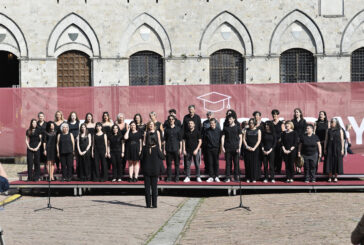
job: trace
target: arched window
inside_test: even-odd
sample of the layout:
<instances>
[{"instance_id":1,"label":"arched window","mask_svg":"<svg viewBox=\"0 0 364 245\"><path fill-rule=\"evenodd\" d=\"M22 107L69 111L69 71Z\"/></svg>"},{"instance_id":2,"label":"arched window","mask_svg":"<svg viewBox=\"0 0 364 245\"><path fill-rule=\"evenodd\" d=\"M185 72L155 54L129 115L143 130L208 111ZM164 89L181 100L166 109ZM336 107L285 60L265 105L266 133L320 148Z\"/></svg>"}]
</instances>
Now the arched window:
<instances>
[{"instance_id":1,"label":"arched window","mask_svg":"<svg viewBox=\"0 0 364 245\"><path fill-rule=\"evenodd\" d=\"M58 56L57 61L57 87L72 87L91 86L91 62L89 56L82 52L73 50L65 52Z\"/></svg>"},{"instance_id":2,"label":"arched window","mask_svg":"<svg viewBox=\"0 0 364 245\"><path fill-rule=\"evenodd\" d=\"M142 51L134 54L130 56L129 63L129 83L131 86L146 85L164 85L164 62L162 56L154 52L148 51Z\"/></svg>"},{"instance_id":3,"label":"arched window","mask_svg":"<svg viewBox=\"0 0 364 245\"><path fill-rule=\"evenodd\" d=\"M315 59L312 53L306 50L302 49L289 49L281 54L280 61L280 83L298 83L311 82L315 82Z\"/></svg>"},{"instance_id":4,"label":"arched window","mask_svg":"<svg viewBox=\"0 0 364 245\"><path fill-rule=\"evenodd\" d=\"M245 61L242 55L238 52L233 50L228 49L225 49L214 52L210 57L210 84L240 84L244 83L244 78L245 76L244 71L245 65Z\"/></svg>"},{"instance_id":5,"label":"arched window","mask_svg":"<svg viewBox=\"0 0 364 245\"><path fill-rule=\"evenodd\" d=\"M12 53L5 51L0 51L0 75L1 73L0 80L0 87L18 87L19 85L19 61L17 57L17 56Z\"/></svg>"},{"instance_id":6,"label":"arched window","mask_svg":"<svg viewBox=\"0 0 364 245\"><path fill-rule=\"evenodd\" d=\"M353 82L360 81L364 81L364 48L360 48L352 52L351 57L351 81Z\"/></svg>"}]
</instances>

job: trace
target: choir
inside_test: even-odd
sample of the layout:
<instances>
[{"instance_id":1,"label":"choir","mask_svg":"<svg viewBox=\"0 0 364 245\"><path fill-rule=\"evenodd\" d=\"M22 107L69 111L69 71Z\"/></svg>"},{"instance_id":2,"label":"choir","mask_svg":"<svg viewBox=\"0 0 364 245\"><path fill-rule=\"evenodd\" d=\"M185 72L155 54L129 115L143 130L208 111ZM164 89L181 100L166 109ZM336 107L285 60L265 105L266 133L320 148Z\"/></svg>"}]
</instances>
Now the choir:
<instances>
[{"instance_id":1,"label":"choir","mask_svg":"<svg viewBox=\"0 0 364 245\"><path fill-rule=\"evenodd\" d=\"M177 119L175 109L169 110L167 119L163 124L157 120L157 115L154 111L149 114L150 119L146 126L143 122L141 114L137 113L128 125L124 120L124 114L119 113L114 122L107 111L103 113L100 122L94 122L94 116L90 113L86 114L84 123L81 123L76 112L70 112L67 122L61 111L56 111L54 121L46 122L44 113L38 113L38 120L32 119L26 133L28 181L38 181L40 177L40 163L44 163L51 181L55 180L54 171L62 172L62 181L72 181L75 172L79 181L122 181L126 164L128 162L129 175L128 182L137 182L140 168L144 176L149 173L148 185L154 186L155 178L165 171L164 165L162 160L166 160L166 182L180 181L180 159L183 154L185 182L189 182L193 179L201 183L201 160L203 156L205 174L208 175L207 182L219 182L219 155L224 154L226 164L224 182L240 181L241 172L239 162L240 157L245 161L245 182L255 182L261 180L265 183L269 181L275 183L275 176L281 173L283 160L285 164L286 182L293 182L294 175L300 172L303 166L305 182L315 182L318 162L324 161L324 173L329 175L328 181L337 181L338 175L343 173L343 160L347 133L334 118L329 122L325 111L320 111L317 121L313 125L306 122L300 108L294 108L292 120L283 121L279 120L279 110L272 110L272 119L263 123L260 111L255 111L252 118L247 122L238 123L236 111L228 109L222 128L211 112L207 112L207 120L201 122L200 116L195 113L195 105L189 105L188 112L182 122ZM191 174L191 163L195 165L195 173ZM109 180L109 169L113 172ZM77 164L74 169L74 158ZM172 162L174 167L172 172Z\"/></svg>"}]
</instances>

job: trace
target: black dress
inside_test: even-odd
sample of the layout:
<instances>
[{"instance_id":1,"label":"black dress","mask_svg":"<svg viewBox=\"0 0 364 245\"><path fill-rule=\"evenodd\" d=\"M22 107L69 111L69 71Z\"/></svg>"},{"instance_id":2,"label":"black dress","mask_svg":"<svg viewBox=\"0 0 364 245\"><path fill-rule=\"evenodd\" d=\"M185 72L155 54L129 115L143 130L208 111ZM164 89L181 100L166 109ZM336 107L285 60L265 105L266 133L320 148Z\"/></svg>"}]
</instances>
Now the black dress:
<instances>
[{"instance_id":1,"label":"black dress","mask_svg":"<svg viewBox=\"0 0 364 245\"><path fill-rule=\"evenodd\" d=\"M343 174L343 157L341 153L342 148L341 141L341 137L340 133L341 129L328 129L327 142L326 149L327 155L327 159L326 163L324 167L324 172L327 174L331 173L334 174Z\"/></svg>"},{"instance_id":2,"label":"black dress","mask_svg":"<svg viewBox=\"0 0 364 245\"><path fill-rule=\"evenodd\" d=\"M328 121L317 120L316 123L316 129L315 134L318 136L321 143L323 146L324 140L325 142L326 132L328 128Z\"/></svg>"},{"instance_id":3,"label":"black dress","mask_svg":"<svg viewBox=\"0 0 364 245\"><path fill-rule=\"evenodd\" d=\"M74 124L72 124L69 122L68 121L69 127L69 132L73 134L75 140L79 134L79 122L76 121Z\"/></svg>"},{"instance_id":4,"label":"black dress","mask_svg":"<svg viewBox=\"0 0 364 245\"><path fill-rule=\"evenodd\" d=\"M47 121L46 123L45 120L41 126L39 121L37 121L37 126L36 128L38 131L42 136L42 138L43 142L44 142L47 125ZM43 143L40 148L40 162L46 163L45 162L47 161L47 157L44 154L44 152Z\"/></svg>"},{"instance_id":5,"label":"black dress","mask_svg":"<svg viewBox=\"0 0 364 245\"><path fill-rule=\"evenodd\" d=\"M140 159L139 153L140 151L140 139L142 138L142 134L140 130L136 131L138 132L132 133L133 132L129 131L129 137L126 141L126 159L130 161L139 161Z\"/></svg>"},{"instance_id":6,"label":"black dress","mask_svg":"<svg viewBox=\"0 0 364 245\"><path fill-rule=\"evenodd\" d=\"M93 175L93 179L95 180L99 180L97 179L101 178L101 181L107 181L108 179L108 170L105 156L106 152L105 140L104 135L106 134L98 135L94 134L94 162L95 166L93 168L94 172ZM101 170L101 175L100 172L100 168Z\"/></svg>"},{"instance_id":7,"label":"black dress","mask_svg":"<svg viewBox=\"0 0 364 245\"><path fill-rule=\"evenodd\" d=\"M257 147L254 151L250 151L246 149L245 150L244 156L245 168L246 179L251 180L258 180L260 177L260 172L259 155L259 147ZM258 135L259 129L246 129L246 133L245 134L247 146L252 147L254 147L258 141Z\"/></svg>"},{"instance_id":8,"label":"black dress","mask_svg":"<svg viewBox=\"0 0 364 245\"><path fill-rule=\"evenodd\" d=\"M305 119L301 119L298 121L297 119L293 119L292 121L294 125L294 131L296 131L298 135L299 138L302 138L306 130L307 124Z\"/></svg>"},{"instance_id":9,"label":"black dress","mask_svg":"<svg viewBox=\"0 0 364 245\"><path fill-rule=\"evenodd\" d=\"M84 154L86 155L79 156L79 169L80 179L83 181L87 180L91 180L91 146L90 149ZM80 134L79 137L79 145L81 152L84 152L89 144L89 138L87 134L84 138Z\"/></svg>"},{"instance_id":10,"label":"black dress","mask_svg":"<svg viewBox=\"0 0 364 245\"><path fill-rule=\"evenodd\" d=\"M46 158L47 161L55 161L57 157L56 150L56 146L57 136L56 132L52 132L54 133L45 133L44 136L44 142L46 145L46 149L47 153Z\"/></svg>"}]
</instances>

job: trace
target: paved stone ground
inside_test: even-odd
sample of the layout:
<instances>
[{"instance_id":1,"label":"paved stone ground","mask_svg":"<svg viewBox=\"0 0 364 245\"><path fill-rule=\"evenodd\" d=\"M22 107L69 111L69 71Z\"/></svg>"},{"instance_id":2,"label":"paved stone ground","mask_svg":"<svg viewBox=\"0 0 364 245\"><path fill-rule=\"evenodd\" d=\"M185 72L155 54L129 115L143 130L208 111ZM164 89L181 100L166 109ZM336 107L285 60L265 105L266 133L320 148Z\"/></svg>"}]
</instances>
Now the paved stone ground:
<instances>
[{"instance_id":1,"label":"paved stone ground","mask_svg":"<svg viewBox=\"0 0 364 245\"><path fill-rule=\"evenodd\" d=\"M47 201L45 197L32 197L26 196L19 200L6 206L4 210L0 211L0 225L4 231L6 244L14 245L19 244L23 245L62 244L70 245L75 244L144 244L170 217L178 207L185 199L181 197L160 197L158 201L158 209L146 209L144 196L108 196L58 197L52 198L52 205L56 207L63 208L64 212L54 210L35 212L32 210L46 206ZM4 197L0 195L0 200Z\"/></svg>"},{"instance_id":2,"label":"paved stone ground","mask_svg":"<svg viewBox=\"0 0 364 245\"><path fill-rule=\"evenodd\" d=\"M19 179L17 175L18 172L26 171L27 169L27 165L25 164L2 164L2 165L8 176L10 181L18 180Z\"/></svg>"},{"instance_id":3,"label":"paved stone ground","mask_svg":"<svg viewBox=\"0 0 364 245\"><path fill-rule=\"evenodd\" d=\"M352 231L364 212L364 192L360 193L324 193L266 194L246 195L243 200L245 205L251 208L252 212L242 210L223 211L239 204L239 197L213 197L205 199L203 203L196 213L192 221L178 243L182 245L193 244L278 244L350 244L350 236Z\"/></svg>"}]
</instances>

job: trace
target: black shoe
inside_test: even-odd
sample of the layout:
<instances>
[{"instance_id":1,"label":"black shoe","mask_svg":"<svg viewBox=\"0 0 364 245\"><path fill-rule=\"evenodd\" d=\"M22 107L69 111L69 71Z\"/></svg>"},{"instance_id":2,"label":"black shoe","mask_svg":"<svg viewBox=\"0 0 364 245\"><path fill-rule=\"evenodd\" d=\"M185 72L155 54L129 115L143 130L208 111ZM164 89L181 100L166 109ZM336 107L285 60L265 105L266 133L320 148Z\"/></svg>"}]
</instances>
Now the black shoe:
<instances>
[{"instance_id":1,"label":"black shoe","mask_svg":"<svg viewBox=\"0 0 364 245\"><path fill-rule=\"evenodd\" d=\"M176 183L180 182L179 181L179 177L176 177L175 180Z\"/></svg>"},{"instance_id":2,"label":"black shoe","mask_svg":"<svg viewBox=\"0 0 364 245\"><path fill-rule=\"evenodd\" d=\"M153 208L157 208L157 205L153 206L151 207Z\"/></svg>"},{"instance_id":3,"label":"black shoe","mask_svg":"<svg viewBox=\"0 0 364 245\"><path fill-rule=\"evenodd\" d=\"M166 180L166 182L171 182L171 178L169 176Z\"/></svg>"},{"instance_id":4,"label":"black shoe","mask_svg":"<svg viewBox=\"0 0 364 245\"><path fill-rule=\"evenodd\" d=\"M133 180L134 179L130 178L129 177L128 182L132 182Z\"/></svg>"}]
</instances>

